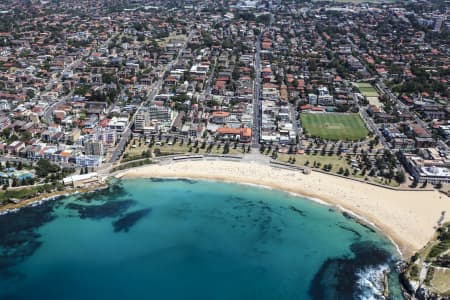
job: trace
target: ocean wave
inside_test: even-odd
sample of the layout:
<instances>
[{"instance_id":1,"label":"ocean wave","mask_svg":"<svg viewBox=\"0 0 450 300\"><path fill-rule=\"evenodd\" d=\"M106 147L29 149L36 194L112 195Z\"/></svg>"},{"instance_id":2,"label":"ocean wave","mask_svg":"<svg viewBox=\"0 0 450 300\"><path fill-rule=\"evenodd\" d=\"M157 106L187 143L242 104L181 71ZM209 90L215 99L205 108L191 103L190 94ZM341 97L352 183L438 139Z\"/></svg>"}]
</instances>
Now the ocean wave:
<instances>
[{"instance_id":1,"label":"ocean wave","mask_svg":"<svg viewBox=\"0 0 450 300\"><path fill-rule=\"evenodd\" d=\"M356 286L357 286L355 298L361 300L382 300L386 299L384 295L384 277L385 272L389 272L390 268L388 264L383 264L381 265L371 266L361 269L356 272L357 279Z\"/></svg>"}]
</instances>

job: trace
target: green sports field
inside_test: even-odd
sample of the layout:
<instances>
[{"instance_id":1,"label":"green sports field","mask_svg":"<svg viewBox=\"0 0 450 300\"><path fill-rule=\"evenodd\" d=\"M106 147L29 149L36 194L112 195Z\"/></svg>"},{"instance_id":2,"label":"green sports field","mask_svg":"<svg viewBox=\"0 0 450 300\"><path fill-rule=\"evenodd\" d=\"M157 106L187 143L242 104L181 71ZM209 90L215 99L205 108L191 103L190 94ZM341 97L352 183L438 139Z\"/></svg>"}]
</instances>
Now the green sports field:
<instances>
[{"instance_id":1,"label":"green sports field","mask_svg":"<svg viewBox=\"0 0 450 300\"><path fill-rule=\"evenodd\" d=\"M367 97L378 97L379 95L379 94L375 88L369 83L358 83L356 84L361 93L362 94Z\"/></svg>"},{"instance_id":2,"label":"green sports field","mask_svg":"<svg viewBox=\"0 0 450 300\"><path fill-rule=\"evenodd\" d=\"M364 123L359 114L350 114L328 113L302 113L300 116L302 126L308 136L313 136L331 140L358 140L367 137L368 131Z\"/></svg>"}]
</instances>

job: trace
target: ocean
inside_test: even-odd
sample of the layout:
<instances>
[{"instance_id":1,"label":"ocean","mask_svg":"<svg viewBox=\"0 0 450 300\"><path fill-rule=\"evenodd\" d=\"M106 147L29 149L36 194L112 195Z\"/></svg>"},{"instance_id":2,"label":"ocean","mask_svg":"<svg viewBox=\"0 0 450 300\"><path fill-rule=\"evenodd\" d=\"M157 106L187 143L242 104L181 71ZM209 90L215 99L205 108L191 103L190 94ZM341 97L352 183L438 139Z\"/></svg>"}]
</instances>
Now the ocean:
<instances>
[{"instance_id":1,"label":"ocean","mask_svg":"<svg viewBox=\"0 0 450 300\"><path fill-rule=\"evenodd\" d=\"M0 216L0 299L66 299L282 299L383 299L383 272L389 270L390 299L402 299L397 274L394 267L399 257L393 244L384 236L370 227L333 208L284 192L251 186L209 181L166 179L115 180L107 190L70 196L33 207L24 208L17 212Z\"/></svg>"}]
</instances>

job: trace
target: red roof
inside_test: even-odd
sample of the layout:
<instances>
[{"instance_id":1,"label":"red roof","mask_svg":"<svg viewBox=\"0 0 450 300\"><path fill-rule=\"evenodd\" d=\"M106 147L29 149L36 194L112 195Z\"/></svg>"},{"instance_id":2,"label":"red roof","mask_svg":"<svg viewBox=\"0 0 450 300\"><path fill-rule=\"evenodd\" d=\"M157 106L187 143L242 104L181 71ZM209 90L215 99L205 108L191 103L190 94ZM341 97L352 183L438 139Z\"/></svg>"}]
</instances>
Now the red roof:
<instances>
[{"instance_id":1,"label":"red roof","mask_svg":"<svg viewBox=\"0 0 450 300\"><path fill-rule=\"evenodd\" d=\"M226 117L230 115L230 113L228 112L220 111L216 111L212 113L213 117Z\"/></svg>"},{"instance_id":2,"label":"red roof","mask_svg":"<svg viewBox=\"0 0 450 300\"><path fill-rule=\"evenodd\" d=\"M309 104L305 104L307 105L300 106L300 110L308 110L312 109L313 106Z\"/></svg>"},{"instance_id":3,"label":"red roof","mask_svg":"<svg viewBox=\"0 0 450 300\"><path fill-rule=\"evenodd\" d=\"M218 129L217 128L217 133L222 134L229 134L240 135L246 137L251 137L252 133L252 132L251 128L246 128L248 127L242 128L234 128L226 127L222 127Z\"/></svg>"},{"instance_id":4,"label":"red roof","mask_svg":"<svg viewBox=\"0 0 450 300\"><path fill-rule=\"evenodd\" d=\"M427 129L425 129L419 125L413 125L412 127L413 131L416 136L421 137L427 136L430 134L425 130Z\"/></svg>"},{"instance_id":5,"label":"red roof","mask_svg":"<svg viewBox=\"0 0 450 300\"><path fill-rule=\"evenodd\" d=\"M99 121L99 125L100 127L104 127L108 126L108 125L110 121L110 120L106 118L104 119L103 119Z\"/></svg>"},{"instance_id":6,"label":"red roof","mask_svg":"<svg viewBox=\"0 0 450 300\"><path fill-rule=\"evenodd\" d=\"M215 86L216 89L225 89L226 83L225 81L216 81Z\"/></svg>"}]
</instances>

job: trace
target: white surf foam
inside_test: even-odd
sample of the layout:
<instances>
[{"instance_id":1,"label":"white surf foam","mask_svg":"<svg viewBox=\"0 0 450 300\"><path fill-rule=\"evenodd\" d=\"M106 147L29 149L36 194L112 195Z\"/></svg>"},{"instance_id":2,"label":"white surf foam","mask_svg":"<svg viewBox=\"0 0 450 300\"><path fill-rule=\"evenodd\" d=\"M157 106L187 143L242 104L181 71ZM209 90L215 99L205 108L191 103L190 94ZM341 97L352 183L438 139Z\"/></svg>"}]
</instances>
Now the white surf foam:
<instances>
[{"instance_id":1,"label":"white surf foam","mask_svg":"<svg viewBox=\"0 0 450 300\"><path fill-rule=\"evenodd\" d=\"M356 274L358 278L357 282L358 290L356 297L356 299L365 300L382 300L386 299L383 294L384 290L384 272L391 270L387 264L372 266L359 270Z\"/></svg>"}]
</instances>

